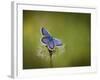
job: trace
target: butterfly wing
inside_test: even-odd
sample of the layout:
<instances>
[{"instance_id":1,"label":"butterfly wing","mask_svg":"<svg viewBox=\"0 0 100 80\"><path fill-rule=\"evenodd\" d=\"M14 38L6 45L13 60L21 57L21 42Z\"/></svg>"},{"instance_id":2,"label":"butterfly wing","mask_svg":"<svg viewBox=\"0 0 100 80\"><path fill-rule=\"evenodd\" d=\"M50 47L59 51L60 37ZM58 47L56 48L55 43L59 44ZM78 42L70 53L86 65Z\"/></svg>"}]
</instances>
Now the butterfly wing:
<instances>
[{"instance_id":1,"label":"butterfly wing","mask_svg":"<svg viewBox=\"0 0 100 80\"><path fill-rule=\"evenodd\" d=\"M52 50L50 49L54 49L55 45L53 40L54 39L50 40L50 37L44 37L41 39L42 43L46 44L47 48L48 46L48 49Z\"/></svg>"},{"instance_id":2,"label":"butterfly wing","mask_svg":"<svg viewBox=\"0 0 100 80\"><path fill-rule=\"evenodd\" d=\"M58 46L62 46L62 42L58 39L53 39L55 45Z\"/></svg>"},{"instance_id":3,"label":"butterfly wing","mask_svg":"<svg viewBox=\"0 0 100 80\"><path fill-rule=\"evenodd\" d=\"M42 35L48 37L46 36L50 36L49 32L44 28L42 26L41 31Z\"/></svg>"},{"instance_id":4,"label":"butterfly wing","mask_svg":"<svg viewBox=\"0 0 100 80\"><path fill-rule=\"evenodd\" d=\"M51 50L54 49L55 45L53 40L52 40L50 41L49 41L47 46L49 47L47 48Z\"/></svg>"},{"instance_id":5,"label":"butterfly wing","mask_svg":"<svg viewBox=\"0 0 100 80\"><path fill-rule=\"evenodd\" d=\"M45 46L49 47L47 48L51 50L54 49L55 46L61 46L62 44L62 42L61 41L57 39L53 39L52 37L46 29L42 27L41 30L42 35L45 36L40 40L45 44L47 45Z\"/></svg>"},{"instance_id":6,"label":"butterfly wing","mask_svg":"<svg viewBox=\"0 0 100 80\"><path fill-rule=\"evenodd\" d=\"M48 44L49 40L49 38L47 37L42 37L41 41L43 42L41 43Z\"/></svg>"}]
</instances>

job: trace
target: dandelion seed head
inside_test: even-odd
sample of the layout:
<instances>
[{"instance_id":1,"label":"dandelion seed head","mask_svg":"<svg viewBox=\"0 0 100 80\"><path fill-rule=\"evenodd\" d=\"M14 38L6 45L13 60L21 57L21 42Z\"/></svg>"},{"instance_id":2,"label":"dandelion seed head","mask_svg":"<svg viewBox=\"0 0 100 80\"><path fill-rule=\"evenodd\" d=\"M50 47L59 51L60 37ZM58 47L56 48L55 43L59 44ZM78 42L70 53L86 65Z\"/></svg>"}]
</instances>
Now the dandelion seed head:
<instances>
[{"instance_id":1,"label":"dandelion seed head","mask_svg":"<svg viewBox=\"0 0 100 80\"><path fill-rule=\"evenodd\" d=\"M49 56L49 53L47 49L44 45L40 45L37 50L37 56L43 59L48 60Z\"/></svg>"}]
</instances>

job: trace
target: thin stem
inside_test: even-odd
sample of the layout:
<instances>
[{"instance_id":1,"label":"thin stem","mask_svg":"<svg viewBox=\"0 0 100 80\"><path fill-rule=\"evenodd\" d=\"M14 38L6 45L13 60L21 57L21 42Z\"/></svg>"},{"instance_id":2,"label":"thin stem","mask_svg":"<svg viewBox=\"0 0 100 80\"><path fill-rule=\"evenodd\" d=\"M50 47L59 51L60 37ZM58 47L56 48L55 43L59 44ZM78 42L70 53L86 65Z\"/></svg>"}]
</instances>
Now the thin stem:
<instances>
[{"instance_id":1,"label":"thin stem","mask_svg":"<svg viewBox=\"0 0 100 80\"><path fill-rule=\"evenodd\" d=\"M50 59L50 66L52 69L53 65L52 59L53 51L47 48L49 53ZM46 47L47 47L47 46L46 45Z\"/></svg>"},{"instance_id":2,"label":"thin stem","mask_svg":"<svg viewBox=\"0 0 100 80\"><path fill-rule=\"evenodd\" d=\"M52 59L52 55L50 55L50 65L51 69L53 66Z\"/></svg>"}]
</instances>

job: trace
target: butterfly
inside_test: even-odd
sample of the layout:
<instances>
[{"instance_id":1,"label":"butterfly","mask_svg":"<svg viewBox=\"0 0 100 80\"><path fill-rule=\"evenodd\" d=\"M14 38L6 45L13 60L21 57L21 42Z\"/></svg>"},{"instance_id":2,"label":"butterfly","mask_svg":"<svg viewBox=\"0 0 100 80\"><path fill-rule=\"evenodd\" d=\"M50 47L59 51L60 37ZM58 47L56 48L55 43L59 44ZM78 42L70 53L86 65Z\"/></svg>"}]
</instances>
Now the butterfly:
<instances>
[{"instance_id":1,"label":"butterfly","mask_svg":"<svg viewBox=\"0 0 100 80\"><path fill-rule=\"evenodd\" d=\"M45 44L48 49L52 51L53 50L54 50L56 46L62 46L62 42L58 39L52 37L48 31L43 27L41 28L41 32L43 36L41 40L41 42Z\"/></svg>"}]
</instances>

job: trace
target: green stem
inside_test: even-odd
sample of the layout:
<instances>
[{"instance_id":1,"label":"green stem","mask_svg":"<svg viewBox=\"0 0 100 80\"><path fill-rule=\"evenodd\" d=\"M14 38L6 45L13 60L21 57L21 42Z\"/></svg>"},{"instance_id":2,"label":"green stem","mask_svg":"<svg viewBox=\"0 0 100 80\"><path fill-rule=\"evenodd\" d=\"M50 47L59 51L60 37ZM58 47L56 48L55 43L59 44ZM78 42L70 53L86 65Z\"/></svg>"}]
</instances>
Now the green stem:
<instances>
[{"instance_id":1,"label":"green stem","mask_svg":"<svg viewBox=\"0 0 100 80\"><path fill-rule=\"evenodd\" d=\"M53 51L52 50L50 50L47 48L49 53L49 56L50 56L50 67L52 68L53 67L53 62L52 62L52 54L53 54ZM47 46L46 46L47 47Z\"/></svg>"},{"instance_id":2,"label":"green stem","mask_svg":"<svg viewBox=\"0 0 100 80\"><path fill-rule=\"evenodd\" d=\"M52 55L50 55L50 65L51 69L53 66L52 59Z\"/></svg>"},{"instance_id":3,"label":"green stem","mask_svg":"<svg viewBox=\"0 0 100 80\"><path fill-rule=\"evenodd\" d=\"M52 68L53 67L52 60L52 55L50 55L50 67Z\"/></svg>"}]
</instances>

